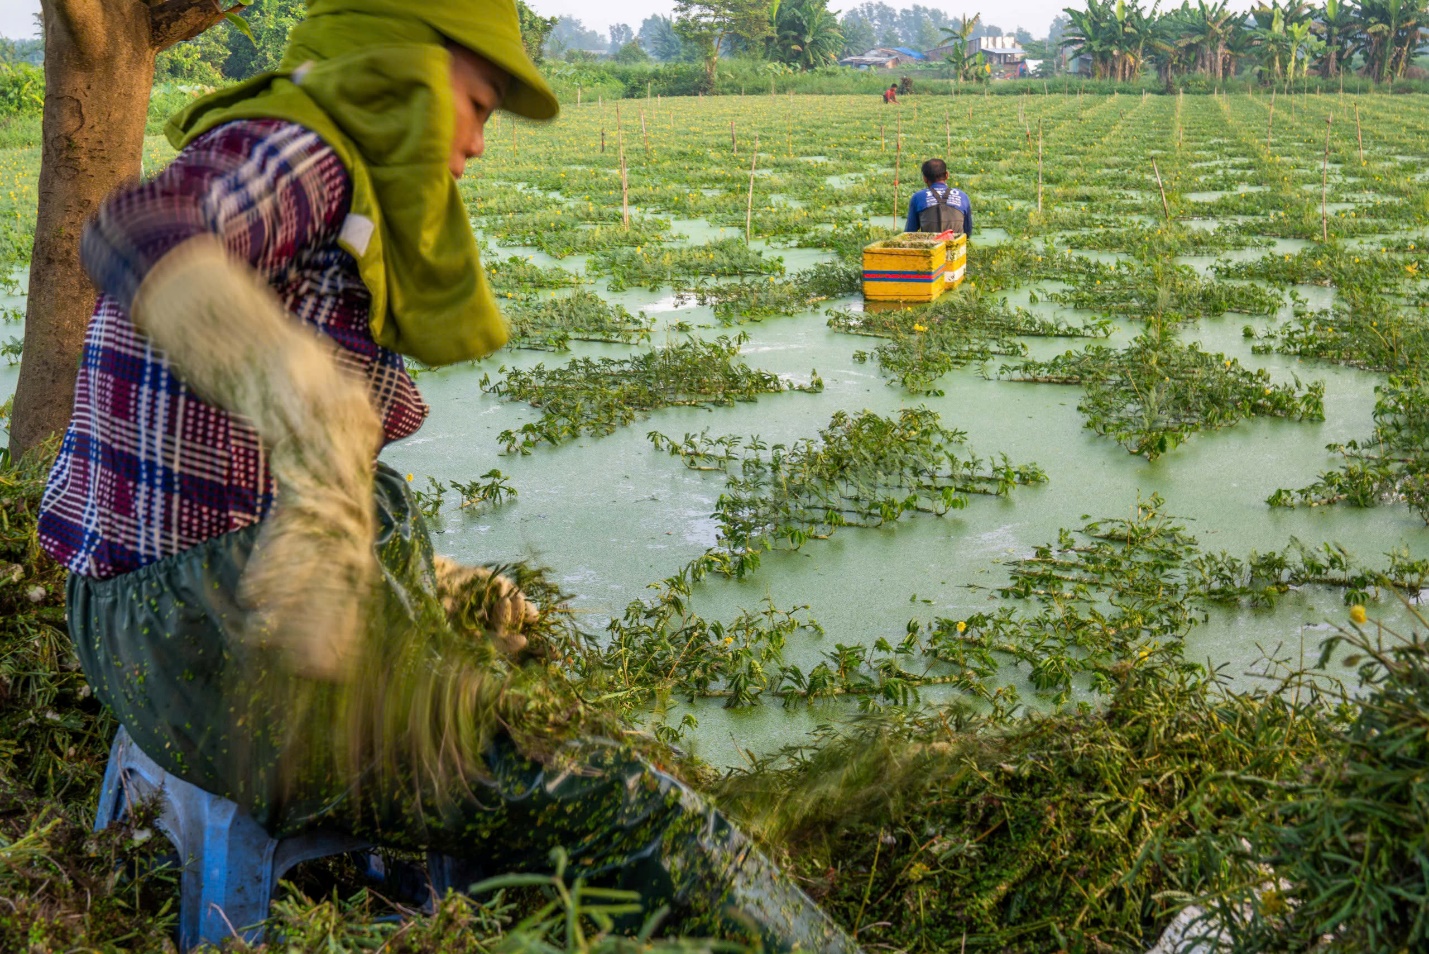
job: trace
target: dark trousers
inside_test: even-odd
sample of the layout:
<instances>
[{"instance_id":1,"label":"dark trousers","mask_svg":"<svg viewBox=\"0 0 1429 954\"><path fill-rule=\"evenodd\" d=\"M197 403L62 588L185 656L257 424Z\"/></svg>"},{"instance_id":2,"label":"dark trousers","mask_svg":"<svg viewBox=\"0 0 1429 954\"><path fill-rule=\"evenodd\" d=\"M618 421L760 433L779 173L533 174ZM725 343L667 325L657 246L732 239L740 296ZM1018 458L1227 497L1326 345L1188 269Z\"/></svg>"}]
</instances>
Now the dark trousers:
<instances>
[{"instance_id":1,"label":"dark trousers","mask_svg":"<svg viewBox=\"0 0 1429 954\"><path fill-rule=\"evenodd\" d=\"M68 594L71 634L89 682L146 753L171 773L241 805L275 835L313 827L347 832L389 847L436 851L473 862L483 874L550 870L553 848L567 853L570 874L601 885L638 891L647 911L669 904L686 933L754 934L771 950L854 951L855 945L723 816L683 782L652 764L632 742L570 734L543 739L539 729L556 718L542 695L450 629L434 592L430 542L402 477L379 465L376 488L384 582L374 607L375 648L350 688L316 684L293 677L237 635L246 617L234 598L259 527L228 534L141 569L106 581L71 575Z\"/></svg>"}]
</instances>

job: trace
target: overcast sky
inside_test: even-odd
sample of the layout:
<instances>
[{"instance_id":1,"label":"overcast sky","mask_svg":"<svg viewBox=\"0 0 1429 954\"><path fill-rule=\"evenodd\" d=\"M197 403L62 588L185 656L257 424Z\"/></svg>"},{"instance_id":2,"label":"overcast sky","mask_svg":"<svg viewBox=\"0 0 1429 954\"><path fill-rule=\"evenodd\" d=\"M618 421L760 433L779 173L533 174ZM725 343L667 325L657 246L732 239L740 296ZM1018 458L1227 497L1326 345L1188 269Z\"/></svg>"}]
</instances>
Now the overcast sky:
<instances>
[{"instance_id":1,"label":"overcast sky","mask_svg":"<svg viewBox=\"0 0 1429 954\"><path fill-rule=\"evenodd\" d=\"M1082 0L1001 0L997 3L977 2L953 2L949 0L922 0L922 5L941 9L953 16L981 12L985 22L1007 29L1022 26L1038 37L1044 36L1052 18L1068 5L1079 6ZM600 0L599 4L587 0L527 0L541 14L577 17L588 27L603 32L614 22L626 22L637 30L641 20L654 13L669 15L673 7L673 0ZM33 16L40 8L40 0L0 0L0 37L25 38L35 35ZM855 0L831 0L830 8L843 11L859 4ZM1240 10L1250 9L1253 0L1232 0L1231 7ZM882 0L894 8L913 6L912 0Z\"/></svg>"}]
</instances>

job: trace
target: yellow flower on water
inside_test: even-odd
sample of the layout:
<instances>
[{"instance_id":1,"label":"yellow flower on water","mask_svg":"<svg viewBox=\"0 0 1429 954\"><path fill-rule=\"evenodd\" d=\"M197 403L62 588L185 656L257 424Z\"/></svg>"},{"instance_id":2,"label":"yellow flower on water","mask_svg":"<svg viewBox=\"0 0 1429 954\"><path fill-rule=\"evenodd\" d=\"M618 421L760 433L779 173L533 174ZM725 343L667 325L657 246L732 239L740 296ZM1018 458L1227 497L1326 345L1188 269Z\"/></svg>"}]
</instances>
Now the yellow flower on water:
<instances>
[{"instance_id":1,"label":"yellow flower on water","mask_svg":"<svg viewBox=\"0 0 1429 954\"><path fill-rule=\"evenodd\" d=\"M414 476L411 472L406 475L406 481L411 482L414 480Z\"/></svg>"},{"instance_id":2,"label":"yellow flower on water","mask_svg":"<svg viewBox=\"0 0 1429 954\"><path fill-rule=\"evenodd\" d=\"M967 625L965 621L958 621L956 628L958 633L963 633L967 630Z\"/></svg>"},{"instance_id":3,"label":"yellow flower on water","mask_svg":"<svg viewBox=\"0 0 1429 954\"><path fill-rule=\"evenodd\" d=\"M1349 614L1352 622L1358 625L1364 625L1367 620L1367 615L1365 606L1357 604L1351 607Z\"/></svg>"}]
</instances>

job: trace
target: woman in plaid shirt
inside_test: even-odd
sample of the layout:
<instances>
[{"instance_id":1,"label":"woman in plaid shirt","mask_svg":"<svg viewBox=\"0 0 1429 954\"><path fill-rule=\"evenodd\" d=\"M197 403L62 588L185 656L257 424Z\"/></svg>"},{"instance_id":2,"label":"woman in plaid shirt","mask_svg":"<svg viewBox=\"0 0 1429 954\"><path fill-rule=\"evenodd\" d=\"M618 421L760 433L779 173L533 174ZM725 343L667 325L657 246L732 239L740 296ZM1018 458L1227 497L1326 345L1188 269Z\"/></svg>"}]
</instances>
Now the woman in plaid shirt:
<instances>
[{"instance_id":1,"label":"woman in plaid shirt","mask_svg":"<svg viewBox=\"0 0 1429 954\"><path fill-rule=\"evenodd\" d=\"M279 70L198 101L170 124L180 155L153 180L120 190L104 203L82 238L82 259L101 294L88 330L71 423L47 488L40 521L41 544L70 570L70 627L87 678L141 748L171 773L238 803L274 834L322 825L402 848L430 848L499 870L545 868L552 848L564 848L576 873L639 891L647 911L671 904L689 929L726 930L744 924L772 949L853 950L852 942L699 796L625 745L591 738L530 747L535 697L486 642L461 637L444 614L475 586L486 592L486 628L501 649L519 650L536 611L509 580L435 558L404 481L374 459L383 445L415 433L428 413L400 355L440 365L489 353L506 340L454 180L482 149L482 125L497 107L549 119L558 106L523 49L512 0L413 5L397 0L312 0Z\"/></svg>"}]
</instances>

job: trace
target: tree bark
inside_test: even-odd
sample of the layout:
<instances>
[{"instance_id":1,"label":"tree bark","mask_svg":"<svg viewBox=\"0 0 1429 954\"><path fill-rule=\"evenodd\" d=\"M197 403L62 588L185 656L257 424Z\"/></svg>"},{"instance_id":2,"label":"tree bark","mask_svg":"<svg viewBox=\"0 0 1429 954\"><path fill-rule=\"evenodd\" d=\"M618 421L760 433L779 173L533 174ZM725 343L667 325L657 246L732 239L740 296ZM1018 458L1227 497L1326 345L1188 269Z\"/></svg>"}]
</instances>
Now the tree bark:
<instances>
[{"instance_id":1,"label":"tree bark","mask_svg":"<svg viewBox=\"0 0 1429 954\"><path fill-rule=\"evenodd\" d=\"M79 262L78 241L84 224L103 198L117 186L138 177L156 53L209 27L225 15L214 0L41 0L45 40L45 84L37 220L31 262L23 352L11 423L10 450L15 459L66 429L85 331L96 296Z\"/></svg>"}]
</instances>

